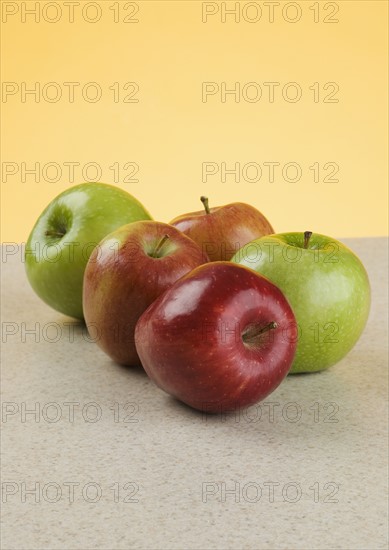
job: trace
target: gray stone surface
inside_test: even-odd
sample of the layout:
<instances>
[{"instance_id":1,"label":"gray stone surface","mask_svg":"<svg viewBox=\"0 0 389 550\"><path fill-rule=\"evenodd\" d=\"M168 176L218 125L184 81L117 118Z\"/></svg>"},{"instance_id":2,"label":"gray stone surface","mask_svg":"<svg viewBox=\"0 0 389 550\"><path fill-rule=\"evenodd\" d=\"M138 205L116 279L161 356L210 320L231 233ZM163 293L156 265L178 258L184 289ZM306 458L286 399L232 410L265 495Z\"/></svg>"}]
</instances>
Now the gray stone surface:
<instances>
[{"instance_id":1,"label":"gray stone surface","mask_svg":"<svg viewBox=\"0 0 389 550\"><path fill-rule=\"evenodd\" d=\"M387 238L343 240L362 258L370 276L373 298L370 318L362 338L345 359L328 371L311 375L289 376L266 401L240 415L205 417L170 398L151 383L142 371L118 367L88 340L83 327L49 309L33 293L26 280L20 254L3 257L2 270L2 454L2 546L3 550L148 549L378 549L387 547L387 300ZM36 335L26 332L36 328ZM26 411L36 408L36 415Z\"/></svg>"}]
</instances>

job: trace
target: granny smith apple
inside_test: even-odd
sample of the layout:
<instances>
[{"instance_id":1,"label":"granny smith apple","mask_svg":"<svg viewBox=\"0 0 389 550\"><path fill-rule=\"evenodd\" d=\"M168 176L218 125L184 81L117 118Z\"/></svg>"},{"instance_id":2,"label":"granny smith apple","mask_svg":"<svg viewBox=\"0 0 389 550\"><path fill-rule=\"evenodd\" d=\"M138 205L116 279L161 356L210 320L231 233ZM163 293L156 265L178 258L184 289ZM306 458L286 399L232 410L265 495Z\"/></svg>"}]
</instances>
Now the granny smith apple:
<instances>
[{"instance_id":1,"label":"granny smith apple","mask_svg":"<svg viewBox=\"0 0 389 550\"><path fill-rule=\"evenodd\" d=\"M333 238L319 234L308 232L302 232L276 234L257 239L246 245L232 258L233 262L253 269L269 279L280 288L290 303L295 314L299 329L296 355L290 373L296 373L320 371L334 365L348 353L358 340L366 324L370 307L370 287L367 273L359 258L346 246Z\"/></svg>"},{"instance_id":2,"label":"granny smith apple","mask_svg":"<svg viewBox=\"0 0 389 550\"><path fill-rule=\"evenodd\" d=\"M84 271L88 260L94 248L106 235L121 226L137 220L150 220L151 216L138 200L125 191L114 186L101 183L84 183L68 189L53 199L41 214L33 228L26 244L25 255L25 262L27 277L32 287L39 297L55 310L75 318L83 319L82 292Z\"/></svg>"}]
</instances>

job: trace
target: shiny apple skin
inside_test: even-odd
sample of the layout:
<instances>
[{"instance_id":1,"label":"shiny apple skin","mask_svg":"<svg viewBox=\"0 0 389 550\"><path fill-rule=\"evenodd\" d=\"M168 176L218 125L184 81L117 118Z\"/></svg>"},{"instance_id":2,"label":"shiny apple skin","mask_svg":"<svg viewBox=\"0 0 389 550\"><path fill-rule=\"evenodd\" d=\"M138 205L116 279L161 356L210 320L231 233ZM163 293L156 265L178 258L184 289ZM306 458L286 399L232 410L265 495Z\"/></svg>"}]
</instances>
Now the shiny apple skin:
<instances>
[{"instance_id":1,"label":"shiny apple skin","mask_svg":"<svg viewBox=\"0 0 389 550\"><path fill-rule=\"evenodd\" d=\"M150 378L164 391L196 409L213 413L240 409L251 405L265 398L278 386L288 373L295 355L297 334L295 317L289 304L279 289L265 277L259 276L250 269L227 262L213 262L199 267L181 279L153 303L139 319L135 333L136 347L143 366ZM243 343L242 334L249 325L265 325L274 320L278 327L262 334L255 344Z\"/></svg>"},{"instance_id":2,"label":"shiny apple skin","mask_svg":"<svg viewBox=\"0 0 389 550\"><path fill-rule=\"evenodd\" d=\"M124 224L140 220L148 220L152 217L139 201L124 190L108 184L94 182L76 185L62 192L50 202L39 217L30 234L25 248L25 265L27 277L37 295L52 308L66 315L83 320L82 300L82 287L85 268L92 250L105 236ZM64 231L63 237L48 236L47 231L56 231L60 229Z\"/></svg>"},{"instance_id":3,"label":"shiny apple skin","mask_svg":"<svg viewBox=\"0 0 389 550\"><path fill-rule=\"evenodd\" d=\"M264 215L255 208L247 204L237 202L223 206L210 208L209 215L203 210L182 215L173 219L170 223L195 241L203 250L211 261L228 261L243 246L254 239L274 233L274 229Z\"/></svg>"},{"instance_id":4,"label":"shiny apple skin","mask_svg":"<svg viewBox=\"0 0 389 550\"><path fill-rule=\"evenodd\" d=\"M348 354L360 337L368 320L371 298L369 278L365 268L359 258L343 243L329 236L313 233L310 238L308 247L304 249L304 232L291 232L278 234L255 240L244 247L233 257L232 262L248 267L266 277L279 287L287 298L294 312L299 328L299 336L296 354L290 373L295 374L322 371L336 364Z\"/></svg>"},{"instance_id":5,"label":"shiny apple skin","mask_svg":"<svg viewBox=\"0 0 389 550\"><path fill-rule=\"evenodd\" d=\"M164 223L149 221L141 221L123 226L107 236L92 253L85 271L83 291L83 306L86 324L91 336L103 350L117 363L125 365L140 365L134 342L134 330L139 317L155 299L181 277L208 259L194 242L175 228ZM165 235L170 236L161 249L161 257L155 258L150 256Z\"/></svg>"}]
</instances>

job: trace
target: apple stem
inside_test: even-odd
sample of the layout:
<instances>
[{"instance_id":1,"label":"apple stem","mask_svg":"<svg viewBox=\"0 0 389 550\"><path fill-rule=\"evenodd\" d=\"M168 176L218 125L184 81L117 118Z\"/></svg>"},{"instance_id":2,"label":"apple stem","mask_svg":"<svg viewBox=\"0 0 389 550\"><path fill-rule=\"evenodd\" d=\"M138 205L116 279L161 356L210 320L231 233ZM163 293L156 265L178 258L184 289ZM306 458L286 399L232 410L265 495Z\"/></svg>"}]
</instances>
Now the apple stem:
<instances>
[{"instance_id":1,"label":"apple stem","mask_svg":"<svg viewBox=\"0 0 389 550\"><path fill-rule=\"evenodd\" d=\"M210 211L208 202L208 198L204 196L201 196L200 199L204 206L206 214L210 214Z\"/></svg>"},{"instance_id":2,"label":"apple stem","mask_svg":"<svg viewBox=\"0 0 389 550\"><path fill-rule=\"evenodd\" d=\"M309 244L309 241L312 235L312 232L310 231L305 231L304 234L304 249L307 249Z\"/></svg>"},{"instance_id":3,"label":"apple stem","mask_svg":"<svg viewBox=\"0 0 389 550\"><path fill-rule=\"evenodd\" d=\"M62 233L63 232L53 231L48 230L45 232L45 236L56 237L62 238L64 236L66 232Z\"/></svg>"},{"instance_id":4,"label":"apple stem","mask_svg":"<svg viewBox=\"0 0 389 550\"><path fill-rule=\"evenodd\" d=\"M158 244L152 256L152 257L157 258L159 257L159 253L162 247L166 241L170 238L169 235L165 234L161 239Z\"/></svg>"},{"instance_id":5,"label":"apple stem","mask_svg":"<svg viewBox=\"0 0 389 550\"><path fill-rule=\"evenodd\" d=\"M255 338L261 334L266 332L272 329L277 329L278 325L275 321L271 321L273 322L270 322L266 325L260 328L259 329L258 325L254 326L250 329L250 327L247 331L243 336L245 341L251 340Z\"/></svg>"}]
</instances>

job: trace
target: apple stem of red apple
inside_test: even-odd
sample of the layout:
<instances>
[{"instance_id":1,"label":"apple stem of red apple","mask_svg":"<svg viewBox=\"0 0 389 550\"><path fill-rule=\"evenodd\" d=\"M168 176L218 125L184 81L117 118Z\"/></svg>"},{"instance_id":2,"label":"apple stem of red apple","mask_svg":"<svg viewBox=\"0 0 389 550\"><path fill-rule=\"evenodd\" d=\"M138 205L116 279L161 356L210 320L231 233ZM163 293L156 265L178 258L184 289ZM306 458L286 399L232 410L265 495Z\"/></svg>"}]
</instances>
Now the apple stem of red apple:
<instances>
[{"instance_id":1,"label":"apple stem of red apple","mask_svg":"<svg viewBox=\"0 0 389 550\"><path fill-rule=\"evenodd\" d=\"M210 211L208 203L208 198L204 196L201 196L200 199L204 206L206 214L210 214Z\"/></svg>"},{"instance_id":2,"label":"apple stem of red apple","mask_svg":"<svg viewBox=\"0 0 389 550\"><path fill-rule=\"evenodd\" d=\"M270 322L266 325L260 328L259 327L258 325L253 326L248 329L246 333L243 334L243 338L246 342L254 339L260 335L272 329L274 329L278 327L278 325L275 321L271 321L273 322Z\"/></svg>"},{"instance_id":3,"label":"apple stem of red apple","mask_svg":"<svg viewBox=\"0 0 389 550\"><path fill-rule=\"evenodd\" d=\"M152 255L152 257L157 258L159 257L159 253L162 247L166 241L170 238L169 235L165 234L159 242L157 246Z\"/></svg>"},{"instance_id":4,"label":"apple stem of red apple","mask_svg":"<svg viewBox=\"0 0 389 550\"><path fill-rule=\"evenodd\" d=\"M312 235L312 232L310 231L305 231L304 234L304 249L307 249L309 244L309 241Z\"/></svg>"}]
</instances>

